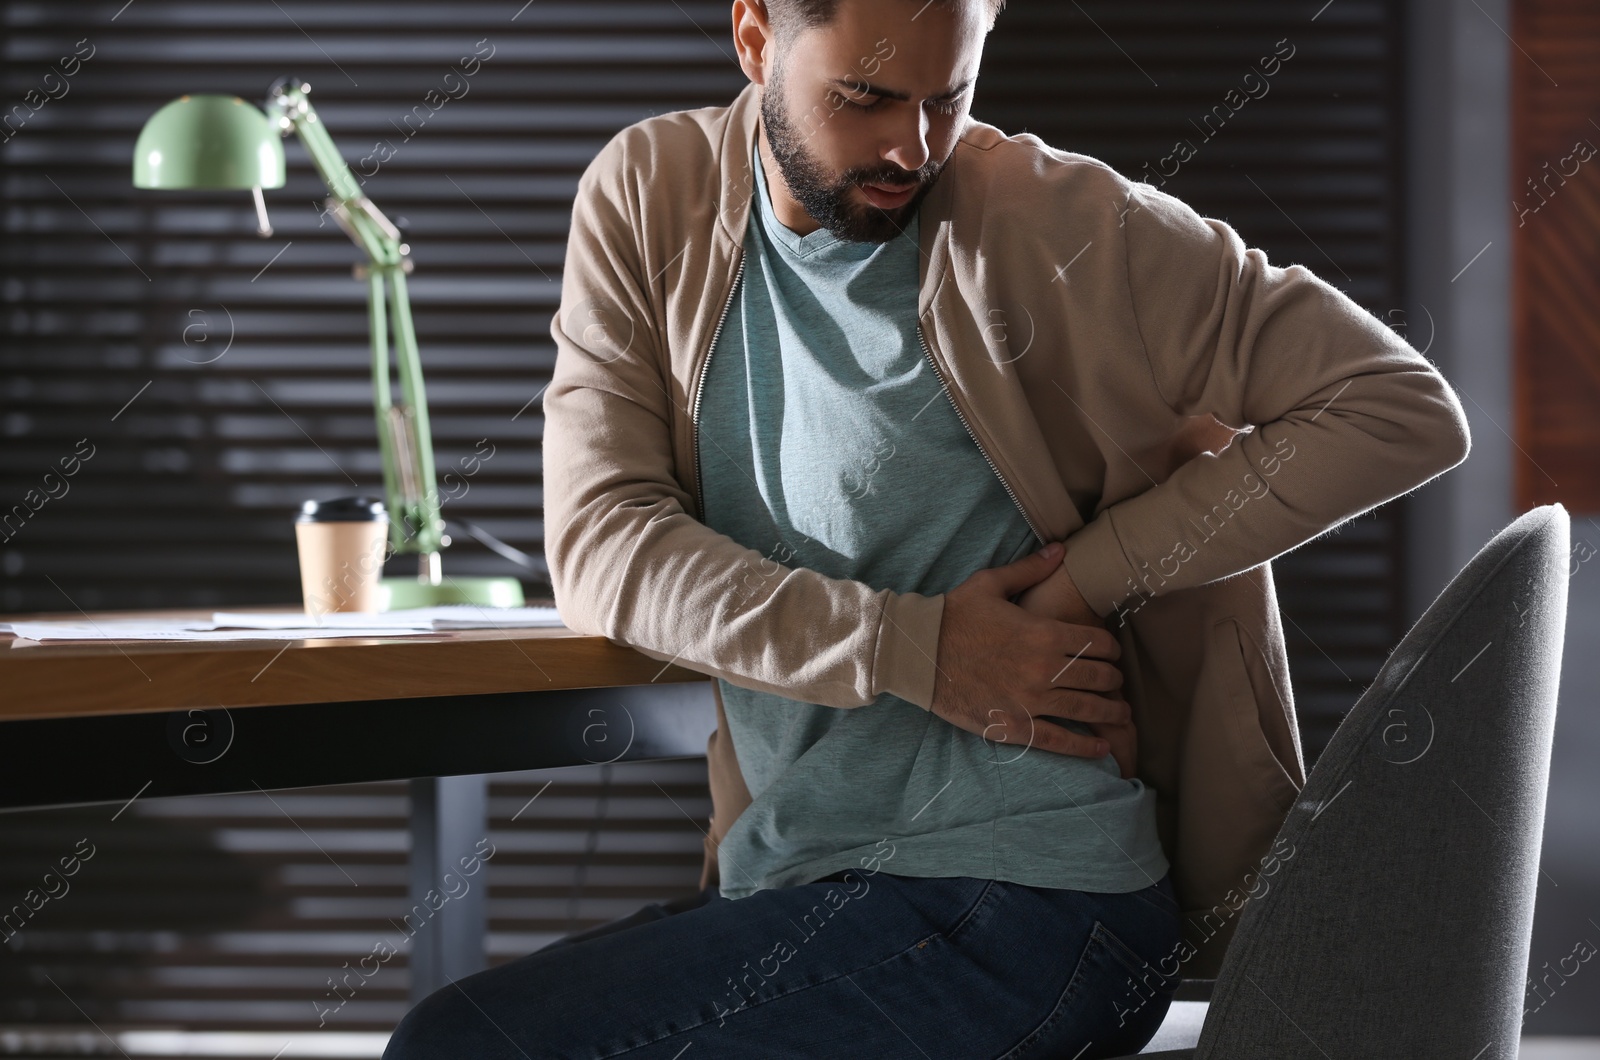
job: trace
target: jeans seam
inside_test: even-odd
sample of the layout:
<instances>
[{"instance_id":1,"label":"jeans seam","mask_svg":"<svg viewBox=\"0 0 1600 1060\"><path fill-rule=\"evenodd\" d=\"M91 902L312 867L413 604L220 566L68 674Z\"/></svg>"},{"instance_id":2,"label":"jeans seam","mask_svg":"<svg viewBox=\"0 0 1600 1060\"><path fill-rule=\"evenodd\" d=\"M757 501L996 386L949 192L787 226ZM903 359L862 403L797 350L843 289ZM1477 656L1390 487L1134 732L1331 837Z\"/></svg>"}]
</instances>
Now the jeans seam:
<instances>
[{"instance_id":1,"label":"jeans seam","mask_svg":"<svg viewBox=\"0 0 1600 1060\"><path fill-rule=\"evenodd\" d=\"M996 894L997 880L988 880L979 895L951 928L946 932L942 933L945 938L954 941L973 916L992 894Z\"/></svg>"},{"instance_id":2,"label":"jeans seam","mask_svg":"<svg viewBox=\"0 0 1600 1060\"><path fill-rule=\"evenodd\" d=\"M1023 1060L1038 1043L1041 1037L1057 1022L1076 996L1081 991L1085 965L1097 947L1110 955L1135 976L1141 975L1144 968L1154 968L1165 990L1176 990L1176 982L1139 956L1097 917L1072 976L1048 1015L1010 1050L1003 1054L997 1060ZM1127 957L1136 958L1143 967L1135 967L1129 964Z\"/></svg>"},{"instance_id":3,"label":"jeans seam","mask_svg":"<svg viewBox=\"0 0 1600 1060\"><path fill-rule=\"evenodd\" d=\"M1067 1008L1071 1000L1080 991L1086 963L1097 945L1104 946L1095 930L1091 930L1072 974L1046 1017L1009 1050L1001 1055L997 1060L1022 1060L1038 1043L1041 1038L1060 1018ZM1100 921L1095 920L1097 930Z\"/></svg>"},{"instance_id":4,"label":"jeans seam","mask_svg":"<svg viewBox=\"0 0 1600 1060\"><path fill-rule=\"evenodd\" d=\"M1155 887L1129 892L1131 896L1139 900L1148 906L1162 912L1178 916L1181 912L1181 908L1178 902L1161 891L1158 884ZM1151 889L1155 889L1155 894L1161 899L1158 903L1145 893Z\"/></svg>"},{"instance_id":5,"label":"jeans seam","mask_svg":"<svg viewBox=\"0 0 1600 1060\"><path fill-rule=\"evenodd\" d=\"M798 985L767 998L755 1001L728 1012L727 1016L734 1016L774 1001L780 1000L801 992L832 983L842 978L847 979L852 975L860 973L901 957L915 950L924 939L919 939L910 943L901 950L884 956L881 960L846 971L841 971L816 981ZM615 1052L597 1054L597 1060L606 1060L657 1044L665 1039L689 1033L714 1021L713 1017L702 1020L694 1025L659 1035L640 1045L630 1046ZM987 886L973 906L974 910L990 890ZM988 881L992 887L994 881Z\"/></svg>"},{"instance_id":6,"label":"jeans seam","mask_svg":"<svg viewBox=\"0 0 1600 1060\"><path fill-rule=\"evenodd\" d=\"M1170 978L1138 954L1112 930L1102 922L1097 920L1094 932L1100 935L1108 951L1135 976L1141 975L1146 969L1153 970L1164 986Z\"/></svg>"}]
</instances>

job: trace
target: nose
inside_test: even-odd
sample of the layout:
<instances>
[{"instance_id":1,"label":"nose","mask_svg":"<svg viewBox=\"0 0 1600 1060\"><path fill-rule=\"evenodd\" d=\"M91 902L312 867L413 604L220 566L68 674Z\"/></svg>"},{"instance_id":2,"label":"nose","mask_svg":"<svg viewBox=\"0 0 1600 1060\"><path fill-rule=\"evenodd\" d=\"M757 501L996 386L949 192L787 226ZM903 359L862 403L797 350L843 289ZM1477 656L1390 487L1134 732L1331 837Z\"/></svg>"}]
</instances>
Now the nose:
<instances>
[{"instance_id":1,"label":"nose","mask_svg":"<svg viewBox=\"0 0 1600 1060\"><path fill-rule=\"evenodd\" d=\"M919 170L928 160L930 156L927 139L929 125L926 112L921 106L915 106L912 114L899 120L892 133L891 144L882 152L882 157L911 172Z\"/></svg>"}]
</instances>

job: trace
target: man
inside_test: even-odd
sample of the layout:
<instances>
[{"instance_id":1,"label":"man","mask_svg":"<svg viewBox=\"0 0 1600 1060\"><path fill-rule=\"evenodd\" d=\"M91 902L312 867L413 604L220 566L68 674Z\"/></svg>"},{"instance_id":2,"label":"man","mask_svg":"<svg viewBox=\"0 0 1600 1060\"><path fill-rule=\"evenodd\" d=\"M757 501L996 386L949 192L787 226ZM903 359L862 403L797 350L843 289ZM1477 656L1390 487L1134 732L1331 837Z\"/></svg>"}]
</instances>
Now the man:
<instances>
[{"instance_id":1,"label":"man","mask_svg":"<svg viewBox=\"0 0 1600 1060\"><path fill-rule=\"evenodd\" d=\"M1096 162L968 117L984 39L1004 0L734 0L734 44L751 83L730 106L662 114L621 131L579 181L555 338L559 357L545 400L545 550L566 624L714 676L720 726L708 746L713 804L701 901L669 916L638 915L464 980L430 997L398 1027L385 1056L914 1057L1116 1056L1138 1052L1158 1027L1180 975L1216 967L1250 876L1304 779L1268 560L1460 463L1470 446L1465 418L1447 383L1407 344L1303 267L1275 268L1225 226Z\"/></svg>"}]
</instances>

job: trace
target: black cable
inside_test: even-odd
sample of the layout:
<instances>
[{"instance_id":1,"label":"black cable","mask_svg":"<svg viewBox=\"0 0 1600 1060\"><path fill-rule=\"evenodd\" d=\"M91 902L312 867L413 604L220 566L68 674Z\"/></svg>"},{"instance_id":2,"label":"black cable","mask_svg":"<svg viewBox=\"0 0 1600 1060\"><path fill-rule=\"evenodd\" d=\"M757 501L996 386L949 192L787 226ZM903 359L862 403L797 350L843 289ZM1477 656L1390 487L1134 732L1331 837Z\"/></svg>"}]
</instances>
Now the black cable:
<instances>
[{"instance_id":1,"label":"black cable","mask_svg":"<svg viewBox=\"0 0 1600 1060\"><path fill-rule=\"evenodd\" d=\"M485 529L467 520L456 518L447 521L447 526L454 526L510 562L531 569L537 569L541 566L535 558L503 541Z\"/></svg>"}]
</instances>

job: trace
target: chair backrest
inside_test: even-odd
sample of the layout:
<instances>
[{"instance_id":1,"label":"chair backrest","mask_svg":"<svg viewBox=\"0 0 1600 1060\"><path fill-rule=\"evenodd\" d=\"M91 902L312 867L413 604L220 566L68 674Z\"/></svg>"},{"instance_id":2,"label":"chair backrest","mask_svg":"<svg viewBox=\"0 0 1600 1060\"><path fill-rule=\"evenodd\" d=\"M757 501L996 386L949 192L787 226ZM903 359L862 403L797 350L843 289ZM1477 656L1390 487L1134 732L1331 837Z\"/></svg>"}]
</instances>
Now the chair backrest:
<instances>
[{"instance_id":1,"label":"chair backrest","mask_svg":"<svg viewBox=\"0 0 1600 1060\"><path fill-rule=\"evenodd\" d=\"M1452 1057L1470 1060L1517 1057L1567 605L1570 517L1563 505L1530 509L1492 539L1451 582L1396 647L1319 758L1276 840L1277 870L1256 880L1218 977L1195 1056L1200 1060L1285 1060L1289 1058Z\"/></svg>"}]
</instances>

